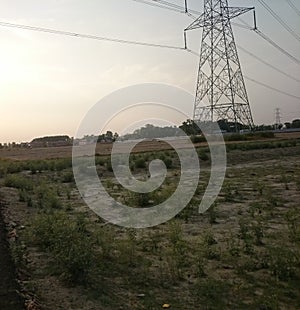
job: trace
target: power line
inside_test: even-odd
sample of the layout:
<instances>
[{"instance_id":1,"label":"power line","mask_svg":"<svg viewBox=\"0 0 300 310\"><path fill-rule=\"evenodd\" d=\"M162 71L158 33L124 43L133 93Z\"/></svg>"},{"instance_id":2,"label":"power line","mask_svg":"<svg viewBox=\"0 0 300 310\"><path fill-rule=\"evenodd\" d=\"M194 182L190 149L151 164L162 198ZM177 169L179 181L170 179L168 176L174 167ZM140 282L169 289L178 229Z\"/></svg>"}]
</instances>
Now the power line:
<instances>
[{"instance_id":1,"label":"power line","mask_svg":"<svg viewBox=\"0 0 300 310\"><path fill-rule=\"evenodd\" d=\"M257 29L255 29L242 19L238 17L239 21L244 24L242 25L238 24L234 22L232 22L232 24L241 28L247 29L249 30L253 30L258 34L265 40L274 47L286 56L290 58L290 59L298 64L300 64L300 60L299 60L284 49L260 31ZM183 7L178 5L172 4L171 3L166 1L161 0L147 0L149 1L141 0L131 0L133 1L143 3L149 5L153 5L153 1L155 6L158 6L158 3L160 3L168 6L159 6L165 9L174 9L178 9L180 13L185 13L184 9L186 9ZM200 16L201 12L194 10L188 10L188 12L191 12ZM196 19L193 15L189 13L188 16L191 18ZM258 57L252 54L248 54L252 57L253 57L257 59ZM291 77L291 76L285 73L283 73L280 69L280 72L289 77ZM262 62L268 66L270 66L268 63L262 60ZM300 81L299 80L292 77L292 79L297 80L298 83ZM171 4L174 8L170 8Z\"/></svg>"},{"instance_id":2,"label":"power line","mask_svg":"<svg viewBox=\"0 0 300 310\"><path fill-rule=\"evenodd\" d=\"M150 0L153 2L157 2L165 5L168 6L175 8L177 8L181 9L181 6L178 5L164 0Z\"/></svg>"},{"instance_id":3,"label":"power line","mask_svg":"<svg viewBox=\"0 0 300 310\"><path fill-rule=\"evenodd\" d=\"M179 50L184 50L185 48L183 47L168 45L159 44L146 42L127 40L99 36L79 33L74 32L70 32L58 30L47 28L30 26L26 25L3 22L0 22L0 26L27 30L47 33L59 35L70 36L79 38L83 38L103 41L107 41L111 42L127 44L144 46L162 48L172 49Z\"/></svg>"},{"instance_id":4,"label":"power line","mask_svg":"<svg viewBox=\"0 0 300 310\"><path fill-rule=\"evenodd\" d=\"M171 2L160 0L147 0L149 1L143 0L133 0L131 1L137 2L151 6L155 6L161 8L177 12L186 14L188 16L193 19L196 19L196 17L192 15L194 14L199 15L203 14L199 11L195 10L190 10L189 8L186 12L186 8L182 6L170 3ZM252 30L252 27L248 25L241 25L234 22L232 22L232 24L241 28Z\"/></svg>"},{"instance_id":5,"label":"power line","mask_svg":"<svg viewBox=\"0 0 300 310\"><path fill-rule=\"evenodd\" d=\"M132 0L132 1L144 4L155 7L157 7L170 10L173 11L181 13L186 13L182 11L175 8L164 6L158 3L151 3L147 1L143 0Z\"/></svg>"},{"instance_id":6,"label":"power line","mask_svg":"<svg viewBox=\"0 0 300 310\"><path fill-rule=\"evenodd\" d=\"M254 58L267 66L268 66L273 69L289 78L295 81L300 82L300 80L289 74L276 67L269 63L265 61L256 55L245 49L239 45L237 45L240 50Z\"/></svg>"},{"instance_id":7,"label":"power line","mask_svg":"<svg viewBox=\"0 0 300 310\"><path fill-rule=\"evenodd\" d=\"M124 44L138 45L151 47L162 48L172 49L179 50L185 50L195 55L199 56L198 53L183 47L167 45L157 44L145 42L127 40L119 39L115 38L103 37L92 35L58 30L47 28L30 26L26 25L17 24L4 22L0 22L0 26L35 31L53 34L60 35L97 40L106 41ZM279 90L272 87L263 83L247 77L250 80L263 86L281 93L294 98L300 99L300 97L295 96ZM295 58L291 55L285 51L281 51L283 52L291 57L300 65L300 61ZM264 38L263 34L259 31L256 32ZM281 49L277 44L276 46ZM271 42L275 43L269 39Z\"/></svg>"},{"instance_id":8,"label":"power line","mask_svg":"<svg viewBox=\"0 0 300 310\"><path fill-rule=\"evenodd\" d=\"M298 64L300 64L300 60L299 60L288 52L283 48L276 43L266 35L256 28L252 28L249 24L242 19L238 17L238 18L244 25L249 27L250 29L254 31L265 40L270 44L277 49L282 53ZM255 58L257 57L256 55Z\"/></svg>"},{"instance_id":9,"label":"power line","mask_svg":"<svg viewBox=\"0 0 300 310\"><path fill-rule=\"evenodd\" d=\"M299 41L300 41L300 36L290 27L289 26L279 15L272 10L268 4L266 4L264 0L258 0L261 5L264 6L265 9L281 24L293 37Z\"/></svg>"},{"instance_id":10,"label":"power line","mask_svg":"<svg viewBox=\"0 0 300 310\"><path fill-rule=\"evenodd\" d=\"M264 83L247 76L244 75L244 77L248 80L252 81L252 82L269 89L282 94L298 100L300 100L300 97L295 95L290 94L282 90L276 88ZM199 57L200 57L200 54L192 50L186 50L190 53Z\"/></svg>"},{"instance_id":11,"label":"power line","mask_svg":"<svg viewBox=\"0 0 300 310\"><path fill-rule=\"evenodd\" d=\"M151 6L157 7L168 10L177 12L178 13L182 13L192 18L196 18L189 12L191 11L186 11L184 7L170 3L166 1L152 0L147 1L145 0L132 0L132 1L144 4ZM201 14L201 13L197 11L192 11L197 13L194 14Z\"/></svg>"},{"instance_id":12,"label":"power line","mask_svg":"<svg viewBox=\"0 0 300 310\"><path fill-rule=\"evenodd\" d=\"M284 91L280 90L269 85L262 82L256 80L247 76L245 76L246 79L252 81L252 82L269 89L282 94L298 100L300 100L300 97L299 96L293 95Z\"/></svg>"},{"instance_id":13,"label":"power line","mask_svg":"<svg viewBox=\"0 0 300 310\"><path fill-rule=\"evenodd\" d=\"M179 5L177 5L173 3L163 0L148 0L150 1L160 3L170 7L176 8L184 11L185 13L185 8ZM202 13L196 10L188 10L189 13L190 11L190 13L199 15Z\"/></svg>"},{"instance_id":14,"label":"power line","mask_svg":"<svg viewBox=\"0 0 300 310\"><path fill-rule=\"evenodd\" d=\"M286 0L286 1L291 8L295 11L298 16L300 16L300 11L294 4L291 0Z\"/></svg>"},{"instance_id":15,"label":"power line","mask_svg":"<svg viewBox=\"0 0 300 310\"><path fill-rule=\"evenodd\" d=\"M253 29L258 35L274 47L291 59L291 60L299 65L300 65L300 60L295 57L288 52L283 48L281 47L276 43L272 40L266 35L259 30L257 29Z\"/></svg>"}]
</instances>

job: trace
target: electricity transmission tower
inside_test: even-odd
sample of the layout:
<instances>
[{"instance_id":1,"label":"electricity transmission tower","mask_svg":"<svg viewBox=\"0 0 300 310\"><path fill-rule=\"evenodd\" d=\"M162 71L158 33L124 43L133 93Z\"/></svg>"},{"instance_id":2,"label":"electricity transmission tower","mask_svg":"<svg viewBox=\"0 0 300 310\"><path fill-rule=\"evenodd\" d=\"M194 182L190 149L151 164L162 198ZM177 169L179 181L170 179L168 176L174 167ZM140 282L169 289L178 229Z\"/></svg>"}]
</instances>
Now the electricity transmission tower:
<instances>
[{"instance_id":1,"label":"electricity transmission tower","mask_svg":"<svg viewBox=\"0 0 300 310\"><path fill-rule=\"evenodd\" d=\"M185 31L196 29L202 27L203 29L199 68L193 116L194 121L206 122L222 120L228 123L234 123L235 131L239 131L242 128L253 128L253 120L247 93L232 29L231 24L232 19L255 8L228 7L228 0L204 0L204 13L197 18ZM254 12L254 23L255 21L255 10Z\"/></svg>"},{"instance_id":2,"label":"electricity transmission tower","mask_svg":"<svg viewBox=\"0 0 300 310\"><path fill-rule=\"evenodd\" d=\"M279 129L281 125L281 115L280 110L281 109L277 108L275 110L275 129Z\"/></svg>"}]
</instances>

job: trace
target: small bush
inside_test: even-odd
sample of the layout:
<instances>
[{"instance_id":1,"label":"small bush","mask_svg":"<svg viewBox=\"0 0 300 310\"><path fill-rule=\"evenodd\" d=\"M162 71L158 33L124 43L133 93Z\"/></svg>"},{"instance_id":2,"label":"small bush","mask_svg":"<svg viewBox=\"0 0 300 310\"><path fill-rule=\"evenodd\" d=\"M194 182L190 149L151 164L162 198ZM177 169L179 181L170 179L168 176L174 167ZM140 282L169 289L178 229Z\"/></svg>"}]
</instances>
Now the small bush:
<instances>
[{"instance_id":1,"label":"small bush","mask_svg":"<svg viewBox=\"0 0 300 310\"><path fill-rule=\"evenodd\" d=\"M199 151L198 153L200 160L207 161L209 160L209 155L203 150Z\"/></svg>"},{"instance_id":2,"label":"small bush","mask_svg":"<svg viewBox=\"0 0 300 310\"><path fill-rule=\"evenodd\" d=\"M60 199L59 198L57 193L52 189L43 184L37 189L38 206L41 208L47 209L58 209L62 207L62 204Z\"/></svg>"},{"instance_id":3,"label":"small bush","mask_svg":"<svg viewBox=\"0 0 300 310\"><path fill-rule=\"evenodd\" d=\"M23 169L23 164L20 162L10 162L7 166L7 173L10 174L18 173L22 171Z\"/></svg>"},{"instance_id":4,"label":"small bush","mask_svg":"<svg viewBox=\"0 0 300 310\"><path fill-rule=\"evenodd\" d=\"M73 167L72 166L72 159L56 159L54 162L54 166L56 171L61 171L65 169Z\"/></svg>"},{"instance_id":5,"label":"small bush","mask_svg":"<svg viewBox=\"0 0 300 310\"><path fill-rule=\"evenodd\" d=\"M62 177L62 182L65 183L69 183L74 182L74 176L72 171L67 171L69 172L64 173Z\"/></svg>"},{"instance_id":6,"label":"small bush","mask_svg":"<svg viewBox=\"0 0 300 310\"><path fill-rule=\"evenodd\" d=\"M296 269L299 263L299 256L294 252L285 246L279 247L278 245L277 247L269 248L269 268L274 276L278 277L281 280L285 281L295 277L296 273Z\"/></svg>"},{"instance_id":7,"label":"small bush","mask_svg":"<svg viewBox=\"0 0 300 310\"><path fill-rule=\"evenodd\" d=\"M206 142L206 140L204 136L199 136L199 135L197 136L191 136L191 139L192 143L197 143Z\"/></svg>"},{"instance_id":8,"label":"small bush","mask_svg":"<svg viewBox=\"0 0 300 310\"><path fill-rule=\"evenodd\" d=\"M19 189L18 191L19 197L19 201L22 202L27 202L30 197L29 193L25 190L23 189Z\"/></svg>"},{"instance_id":9,"label":"small bush","mask_svg":"<svg viewBox=\"0 0 300 310\"><path fill-rule=\"evenodd\" d=\"M8 187L11 187L16 188L22 190L32 190L33 188L33 183L31 180L19 175L9 175L5 178L4 183L4 185Z\"/></svg>"},{"instance_id":10,"label":"small bush","mask_svg":"<svg viewBox=\"0 0 300 310\"><path fill-rule=\"evenodd\" d=\"M212 224L218 223L217 222L217 217L216 204L213 204L208 210L209 219L209 223Z\"/></svg>"},{"instance_id":11,"label":"small bush","mask_svg":"<svg viewBox=\"0 0 300 310\"><path fill-rule=\"evenodd\" d=\"M299 226L300 220L300 216L299 212L296 208L292 208L294 209L289 210L286 215L285 218L287 222L288 226L289 234L289 238L292 240L290 241L296 242L300 241L300 224Z\"/></svg>"},{"instance_id":12,"label":"small bush","mask_svg":"<svg viewBox=\"0 0 300 310\"><path fill-rule=\"evenodd\" d=\"M164 161L165 164L168 169L172 168L173 164L173 162L171 158L167 157Z\"/></svg>"},{"instance_id":13,"label":"small bush","mask_svg":"<svg viewBox=\"0 0 300 310\"><path fill-rule=\"evenodd\" d=\"M174 280L178 279L182 277L182 269L188 264L187 253L187 244L183 237L182 229L179 221L173 221L169 223L169 238L170 246L169 250L167 254L168 258L168 264L171 275Z\"/></svg>"},{"instance_id":14,"label":"small bush","mask_svg":"<svg viewBox=\"0 0 300 310\"><path fill-rule=\"evenodd\" d=\"M223 309L227 308L226 306L226 302L229 290L228 284L216 279L210 278L205 279L201 279L196 283L194 292L195 296L204 309Z\"/></svg>"},{"instance_id":15,"label":"small bush","mask_svg":"<svg viewBox=\"0 0 300 310\"><path fill-rule=\"evenodd\" d=\"M146 163L144 158L140 157L141 158L136 159L134 163L135 167L136 168L141 169L146 168Z\"/></svg>"},{"instance_id":16,"label":"small bush","mask_svg":"<svg viewBox=\"0 0 300 310\"><path fill-rule=\"evenodd\" d=\"M56 212L49 214L44 213L39 215L33 220L30 231L30 237L34 243L42 249L47 251L52 254L54 261L54 269L66 280L74 284L87 283L95 259L94 245L91 237L87 234L85 220L80 216L78 216L74 219L70 219L65 213L56 211Z\"/></svg>"}]
</instances>

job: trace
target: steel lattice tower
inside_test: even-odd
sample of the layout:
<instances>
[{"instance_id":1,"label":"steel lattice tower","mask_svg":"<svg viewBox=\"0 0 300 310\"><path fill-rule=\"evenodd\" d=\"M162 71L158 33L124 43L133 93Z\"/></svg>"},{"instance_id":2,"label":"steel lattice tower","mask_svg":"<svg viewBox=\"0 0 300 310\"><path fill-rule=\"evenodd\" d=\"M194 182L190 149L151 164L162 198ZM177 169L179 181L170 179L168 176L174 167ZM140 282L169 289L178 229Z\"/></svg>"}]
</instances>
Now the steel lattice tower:
<instances>
[{"instance_id":1,"label":"steel lattice tower","mask_svg":"<svg viewBox=\"0 0 300 310\"><path fill-rule=\"evenodd\" d=\"M277 108L275 110L275 129L279 129L279 128L281 124L281 117L280 110L281 109Z\"/></svg>"},{"instance_id":2,"label":"steel lattice tower","mask_svg":"<svg viewBox=\"0 0 300 310\"><path fill-rule=\"evenodd\" d=\"M203 28L199 68L193 117L194 121L199 121L203 122L223 120L235 123L235 131L239 130L239 124L253 129L253 120L247 93L232 29L230 20L255 8L228 7L228 0L204 0L204 13L197 18L185 31L199 28Z\"/></svg>"}]
</instances>

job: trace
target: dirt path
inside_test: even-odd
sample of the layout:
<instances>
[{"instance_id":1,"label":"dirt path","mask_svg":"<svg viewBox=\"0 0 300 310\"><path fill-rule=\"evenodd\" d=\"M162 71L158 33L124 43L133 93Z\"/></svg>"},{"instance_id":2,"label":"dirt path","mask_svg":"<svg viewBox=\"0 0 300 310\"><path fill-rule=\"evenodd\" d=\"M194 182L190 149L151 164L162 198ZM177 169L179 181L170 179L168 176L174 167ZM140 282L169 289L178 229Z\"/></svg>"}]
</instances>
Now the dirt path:
<instances>
[{"instance_id":1,"label":"dirt path","mask_svg":"<svg viewBox=\"0 0 300 310\"><path fill-rule=\"evenodd\" d=\"M0 204L0 310L19 310L24 309L22 301L20 297L16 292L17 288L17 283L15 279L15 272L14 268L9 252L8 247L8 243L6 239L7 233L3 219L2 212L2 207Z\"/></svg>"}]
</instances>

